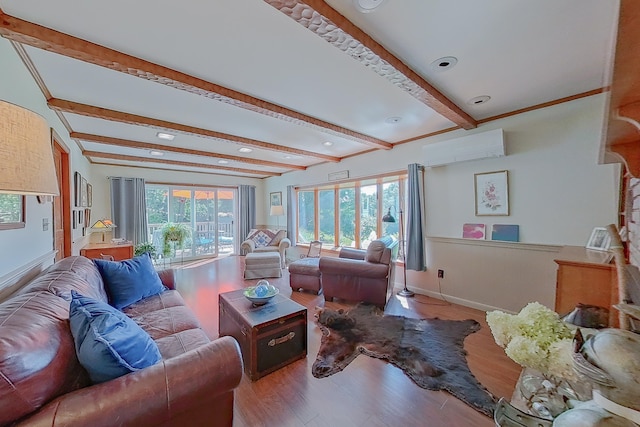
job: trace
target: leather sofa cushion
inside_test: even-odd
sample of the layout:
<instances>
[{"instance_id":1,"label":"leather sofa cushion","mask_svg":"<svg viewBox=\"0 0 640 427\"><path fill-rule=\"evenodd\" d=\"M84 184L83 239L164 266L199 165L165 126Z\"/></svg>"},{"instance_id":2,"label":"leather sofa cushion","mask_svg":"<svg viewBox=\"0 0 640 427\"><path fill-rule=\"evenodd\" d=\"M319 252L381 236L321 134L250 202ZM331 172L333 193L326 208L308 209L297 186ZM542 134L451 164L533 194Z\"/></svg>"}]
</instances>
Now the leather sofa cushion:
<instances>
[{"instance_id":1,"label":"leather sofa cushion","mask_svg":"<svg viewBox=\"0 0 640 427\"><path fill-rule=\"evenodd\" d=\"M102 278L93 261L85 257L75 256L65 258L57 262L49 267L45 272L64 271L68 271L76 274L90 285L92 289L100 295L99 301L108 301L108 297L104 285ZM88 292L84 294L90 296Z\"/></svg>"},{"instance_id":2,"label":"leather sofa cushion","mask_svg":"<svg viewBox=\"0 0 640 427\"><path fill-rule=\"evenodd\" d=\"M128 316L133 318L144 314L163 309L179 306L185 306L186 304L180 293L175 290L167 290L159 294L154 295L122 309L123 312Z\"/></svg>"},{"instance_id":3,"label":"leather sofa cushion","mask_svg":"<svg viewBox=\"0 0 640 427\"><path fill-rule=\"evenodd\" d=\"M69 302L55 295L45 291L17 295L0 304L0 425L32 412L56 397L88 385L90 382L86 372L76 358L73 339L68 325Z\"/></svg>"},{"instance_id":4,"label":"leather sofa cushion","mask_svg":"<svg viewBox=\"0 0 640 427\"><path fill-rule=\"evenodd\" d=\"M60 270L56 271L48 271L39 276L31 282L20 291L21 294L42 291L49 292L67 301L71 302L71 290L75 290L84 295L103 302L107 302L107 295L102 288L97 288L93 286L76 274L70 271L65 271Z\"/></svg>"},{"instance_id":5,"label":"leather sofa cushion","mask_svg":"<svg viewBox=\"0 0 640 427\"><path fill-rule=\"evenodd\" d=\"M211 341L202 329L196 328L198 329L189 329L157 339L156 344L164 360L169 359L180 355L194 349L198 348Z\"/></svg>"},{"instance_id":6,"label":"leather sofa cushion","mask_svg":"<svg viewBox=\"0 0 640 427\"><path fill-rule=\"evenodd\" d=\"M162 338L175 333L200 327L199 323L190 309L184 306L176 306L149 312L132 318L143 329L155 340Z\"/></svg>"}]
</instances>

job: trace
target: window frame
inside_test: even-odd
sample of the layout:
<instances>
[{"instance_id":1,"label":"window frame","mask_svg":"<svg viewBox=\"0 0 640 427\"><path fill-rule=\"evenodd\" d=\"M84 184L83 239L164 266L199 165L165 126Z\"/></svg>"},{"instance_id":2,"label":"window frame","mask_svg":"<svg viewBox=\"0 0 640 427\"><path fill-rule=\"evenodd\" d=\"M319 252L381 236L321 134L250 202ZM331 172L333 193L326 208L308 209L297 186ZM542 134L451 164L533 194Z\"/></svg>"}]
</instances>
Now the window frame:
<instances>
[{"instance_id":1,"label":"window frame","mask_svg":"<svg viewBox=\"0 0 640 427\"><path fill-rule=\"evenodd\" d=\"M17 195L20 200L20 207L18 208L20 211L20 221L4 222L0 222L0 230L18 229L26 227L26 196L22 195ZM8 195L15 195L8 193L2 193Z\"/></svg>"},{"instance_id":2,"label":"window frame","mask_svg":"<svg viewBox=\"0 0 640 427\"><path fill-rule=\"evenodd\" d=\"M356 207L355 212L354 236L355 248L362 249L362 242L360 234L361 222L361 187L366 186L376 185L377 210L376 233L378 237L382 235L383 228L382 217L389 207L383 205L384 185L393 182L398 182L398 200L404 211L406 211L404 204L408 172L402 171L354 179L316 185L303 186L295 187L295 197L297 202L296 229L296 236L300 235L299 221L300 215L299 192L314 192L314 235L313 240L319 240L319 191L334 190L334 249L341 247L340 242L341 231L340 226L340 190L347 188L353 188L355 192L354 202ZM298 245L304 246L307 244L298 242Z\"/></svg>"}]
</instances>

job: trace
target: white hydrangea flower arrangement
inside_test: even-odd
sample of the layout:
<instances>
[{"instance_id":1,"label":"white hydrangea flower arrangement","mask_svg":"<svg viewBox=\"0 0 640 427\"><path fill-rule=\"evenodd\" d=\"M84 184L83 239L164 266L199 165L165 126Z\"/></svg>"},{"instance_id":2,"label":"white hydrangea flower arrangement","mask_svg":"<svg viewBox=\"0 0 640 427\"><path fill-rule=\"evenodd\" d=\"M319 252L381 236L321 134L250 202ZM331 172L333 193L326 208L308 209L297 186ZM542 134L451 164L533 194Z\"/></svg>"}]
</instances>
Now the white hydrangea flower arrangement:
<instances>
[{"instance_id":1,"label":"white hydrangea flower arrangement","mask_svg":"<svg viewBox=\"0 0 640 427\"><path fill-rule=\"evenodd\" d=\"M577 376L572 367L572 342L573 332L565 323L561 321L558 314L537 302L528 303L517 315L510 314L495 310L487 313L486 318L487 322L490 327L496 343L505 349L507 356L522 366L534 369L540 372L569 380L576 380Z\"/></svg>"}]
</instances>

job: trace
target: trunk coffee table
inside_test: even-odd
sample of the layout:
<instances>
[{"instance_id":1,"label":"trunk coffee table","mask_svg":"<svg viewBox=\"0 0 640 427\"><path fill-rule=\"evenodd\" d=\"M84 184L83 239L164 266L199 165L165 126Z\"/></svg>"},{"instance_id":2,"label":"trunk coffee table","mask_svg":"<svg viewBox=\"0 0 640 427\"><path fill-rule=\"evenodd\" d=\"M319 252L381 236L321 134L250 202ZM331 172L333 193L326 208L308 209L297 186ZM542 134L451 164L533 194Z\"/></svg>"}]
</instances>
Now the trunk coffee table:
<instances>
[{"instance_id":1,"label":"trunk coffee table","mask_svg":"<svg viewBox=\"0 0 640 427\"><path fill-rule=\"evenodd\" d=\"M243 294L243 289L219 294L219 336L228 335L234 337L240 344L246 374L254 381L296 360L306 357L307 351L307 308L277 293L268 303L261 306L254 306Z\"/></svg>"}]
</instances>

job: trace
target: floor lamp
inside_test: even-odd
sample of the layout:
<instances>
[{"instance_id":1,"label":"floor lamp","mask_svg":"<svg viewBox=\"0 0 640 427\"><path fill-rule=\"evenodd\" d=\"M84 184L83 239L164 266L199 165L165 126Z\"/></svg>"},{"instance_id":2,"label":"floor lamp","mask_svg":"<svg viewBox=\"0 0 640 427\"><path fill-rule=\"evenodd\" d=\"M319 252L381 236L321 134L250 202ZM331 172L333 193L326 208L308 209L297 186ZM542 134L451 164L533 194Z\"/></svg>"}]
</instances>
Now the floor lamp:
<instances>
[{"instance_id":1,"label":"floor lamp","mask_svg":"<svg viewBox=\"0 0 640 427\"><path fill-rule=\"evenodd\" d=\"M399 221L399 254L401 253L403 264L403 284L404 286L402 290L398 292L398 295L405 297L413 297L415 294L407 288L406 279L406 255L405 251L404 230L403 213L402 209L398 209ZM383 215L382 221L388 223L395 223L396 219L392 216L389 207L387 214Z\"/></svg>"}]
</instances>

